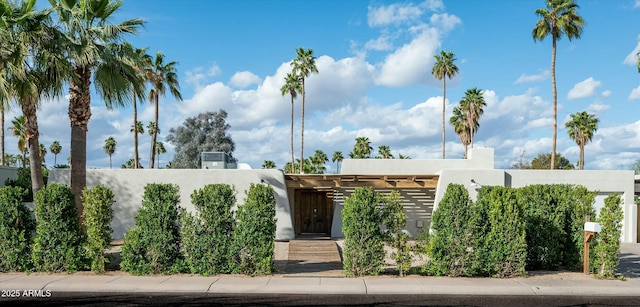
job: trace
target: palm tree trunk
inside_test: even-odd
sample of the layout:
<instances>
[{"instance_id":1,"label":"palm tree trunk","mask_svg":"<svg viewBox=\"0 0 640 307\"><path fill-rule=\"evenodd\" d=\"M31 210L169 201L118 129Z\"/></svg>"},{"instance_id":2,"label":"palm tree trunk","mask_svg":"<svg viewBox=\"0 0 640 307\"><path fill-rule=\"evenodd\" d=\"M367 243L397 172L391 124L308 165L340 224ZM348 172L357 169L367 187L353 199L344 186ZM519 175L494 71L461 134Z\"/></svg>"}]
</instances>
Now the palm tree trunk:
<instances>
[{"instance_id":1,"label":"palm tree trunk","mask_svg":"<svg viewBox=\"0 0 640 307\"><path fill-rule=\"evenodd\" d=\"M580 170L584 170L584 150L585 144L584 140L581 140L580 149L579 168Z\"/></svg>"},{"instance_id":2,"label":"palm tree trunk","mask_svg":"<svg viewBox=\"0 0 640 307\"><path fill-rule=\"evenodd\" d=\"M158 128L159 110L159 97L157 91L154 95L155 105L155 116L154 129L152 138L151 149L150 161L149 168L154 168L155 152L155 148L157 137Z\"/></svg>"},{"instance_id":3,"label":"palm tree trunk","mask_svg":"<svg viewBox=\"0 0 640 307\"><path fill-rule=\"evenodd\" d=\"M294 129L294 98L292 94L291 99L291 119L290 138L290 142L291 160L292 170L295 163L294 156Z\"/></svg>"},{"instance_id":4,"label":"palm tree trunk","mask_svg":"<svg viewBox=\"0 0 640 307\"><path fill-rule=\"evenodd\" d=\"M80 79L80 85L72 80L70 83L70 95L69 114L71 126L70 160L70 184L73 195L74 194L76 206L80 221L82 221L83 204L82 199L82 191L86 186L86 138L88 122L91 116L90 101L90 82L91 74L90 67L79 66L75 68L75 73Z\"/></svg>"},{"instance_id":5,"label":"palm tree trunk","mask_svg":"<svg viewBox=\"0 0 640 307\"><path fill-rule=\"evenodd\" d=\"M25 136L29 152L30 162L30 171L33 195L34 195L44 186L42 170L42 166L40 160L40 151L38 138L39 136L36 111L36 106L34 101L23 101L20 103L24 117L25 131Z\"/></svg>"},{"instance_id":6,"label":"palm tree trunk","mask_svg":"<svg viewBox=\"0 0 640 307\"><path fill-rule=\"evenodd\" d=\"M110 169L112 169L112 156L110 153L109 157L110 161Z\"/></svg>"},{"instance_id":7,"label":"palm tree trunk","mask_svg":"<svg viewBox=\"0 0 640 307\"><path fill-rule=\"evenodd\" d=\"M303 153L304 149L304 120L305 98L305 80L306 79L302 78L302 94L301 115L301 141L300 170L299 174L303 174L304 157Z\"/></svg>"},{"instance_id":8,"label":"palm tree trunk","mask_svg":"<svg viewBox=\"0 0 640 307\"><path fill-rule=\"evenodd\" d=\"M468 146L465 142L464 146L465 148L465 159L468 159Z\"/></svg>"},{"instance_id":9,"label":"palm tree trunk","mask_svg":"<svg viewBox=\"0 0 640 307\"><path fill-rule=\"evenodd\" d=\"M447 75L443 76L443 92L442 113L442 159L445 159L445 110L446 90L446 76Z\"/></svg>"},{"instance_id":10,"label":"palm tree trunk","mask_svg":"<svg viewBox=\"0 0 640 307\"><path fill-rule=\"evenodd\" d=\"M139 167L139 162L138 141L137 120L137 107L136 94L135 90L132 91L133 103L133 111L134 143L134 169L138 169Z\"/></svg>"},{"instance_id":11,"label":"palm tree trunk","mask_svg":"<svg viewBox=\"0 0 640 307\"><path fill-rule=\"evenodd\" d=\"M57 165L57 154L54 153L54 166Z\"/></svg>"},{"instance_id":12,"label":"palm tree trunk","mask_svg":"<svg viewBox=\"0 0 640 307\"><path fill-rule=\"evenodd\" d=\"M550 165L551 170L555 169L556 148L557 132L557 100L556 77L555 71L556 51L556 40L555 36L552 40L552 53L551 72L552 80L553 102L553 111L554 117L553 130L552 149Z\"/></svg>"}]
</instances>

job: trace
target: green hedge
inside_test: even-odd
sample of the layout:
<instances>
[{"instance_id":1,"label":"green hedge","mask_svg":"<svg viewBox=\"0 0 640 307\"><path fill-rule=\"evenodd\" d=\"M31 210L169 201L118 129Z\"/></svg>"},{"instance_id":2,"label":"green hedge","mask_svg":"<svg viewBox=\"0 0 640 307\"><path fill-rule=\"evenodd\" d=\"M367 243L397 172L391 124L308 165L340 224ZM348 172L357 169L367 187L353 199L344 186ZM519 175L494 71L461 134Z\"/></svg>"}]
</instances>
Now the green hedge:
<instances>
[{"instance_id":1,"label":"green hedge","mask_svg":"<svg viewBox=\"0 0 640 307\"><path fill-rule=\"evenodd\" d=\"M35 229L35 222L30 211L22 202L25 192L24 188L4 186L0 188L0 272L23 271L28 270L31 264L29 255L32 242L32 233Z\"/></svg>"},{"instance_id":2,"label":"green hedge","mask_svg":"<svg viewBox=\"0 0 640 307\"><path fill-rule=\"evenodd\" d=\"M620 239L622 232L623 211L621 205L621 199L619 195L615 194L611 194L604 200L605 206L601 209L597 221L602 225L602 231L596 235L594 240L597 244L595 248L595 255L593 263L597 274L601 278L614 278L619 264L619 260L618 256L620 252Z\"/></svg>"},{"instance_id":3,"label":"green hedge","mask_svg":"<svg viewBox=\"0 0 640 307\"><path fill-rule=\"evenodd\" d=\"M192 201L199 215L188 213L183 214L182 219L181 239L186 263L192 273L206 275L225 273L231 273L233 269L232 254L233 233L235 226L235 222L232 209L236 202L234 187L227 184L210 184L201 189L194 191L191 196Z\"/></svg>"},{"instance_id":4,"label":"green hedge","mask_svg":"<svg viewBox=\"0 0 640 307\"><path fill-rule=\"evenodd\" d=\"M177 185L167 184L146 184L141 207L135 216L136 228L128 231L125 235L125 239L121 253L121 270L137 275L144 274L172 273L176 271L176 265L181 264L180 257L179 214L178 210L179 198L179 189Z\"/></svg>"},{"instance_id":5,"label":"green hedge","mask_svg":"<svg viewBox=\"0 0 640 307\"><path fill-rule=\"evenodd\" d=\"M234 265L236 273L252 275L257 275L272 274L274 267L274 263L273 256L275 247L274 243L276 231L276 211L275 190L269 185L252 183L249 189L246 193L246 200L244 205L240 206L236 214L237 226L234 232L233 252L235 261Z\"/></svg>"},{"instance_id":6,"label":"green hedge","mask_svg":"<svg viewBox=\"0 0 640 307\"><path fill-rule=\"evenodd\" d=\"M105 264L110 259L106 259L105 254L106 250L110 248L112 239L111 235L113 231L110 225L113 219L114 214L113 210L114 198L113 192L103 185L98 185L91 189L84 189L82 193L83 203L84 201L83 221L86 229L87 237L87 254L91 262L91 271L102 274L105 270Z\"/></svg>"},{"instance_id":7,"label":"green hedge","mask_svg":"<svg viewBox=\"0 0 640 307\"><path fill-rule=\"evenodd\" d=\"M36 271L58 272L63 271L73 272L85 268L84 251L82 247L85 240L84 235L81 229L73 195L69 187L61 184L51 184L35 193L35 214L37 218L36 231L31 257Z\"/></svg>"}]
</instances>

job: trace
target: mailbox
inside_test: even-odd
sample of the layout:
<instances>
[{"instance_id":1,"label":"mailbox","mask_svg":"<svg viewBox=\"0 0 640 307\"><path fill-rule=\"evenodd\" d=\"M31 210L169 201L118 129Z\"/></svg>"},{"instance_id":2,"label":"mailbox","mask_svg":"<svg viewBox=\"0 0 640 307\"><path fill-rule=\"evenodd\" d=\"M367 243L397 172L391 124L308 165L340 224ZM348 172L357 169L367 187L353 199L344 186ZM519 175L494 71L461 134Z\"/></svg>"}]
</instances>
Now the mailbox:
<instances>
[{"instance_id":1,"label":"mailbox","mask_svg":"<svg viewBox=\"0 0 640 307\"><path fill-rule=\"evenodd\" d=\"M599 223L591 222L586 222L584 225L584 231L590 232L594 232L598 233L601 232L601 226Z\"/></svg>"}]
</instances>

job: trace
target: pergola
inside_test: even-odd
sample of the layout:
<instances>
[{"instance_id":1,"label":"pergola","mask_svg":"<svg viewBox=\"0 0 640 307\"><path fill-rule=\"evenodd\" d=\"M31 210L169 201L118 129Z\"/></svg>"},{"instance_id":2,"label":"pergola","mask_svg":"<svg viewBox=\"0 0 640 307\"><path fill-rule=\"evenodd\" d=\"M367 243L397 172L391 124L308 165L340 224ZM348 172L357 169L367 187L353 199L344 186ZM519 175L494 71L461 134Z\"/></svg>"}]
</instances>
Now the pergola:
<instances>
[{"instance_id":1,"label":"pergola","mask_svg":"<svg viewBox=\"0 0 640 307\"><path fill-rule=\"evenodd\" d=\"M287 188L304 189L328 189L366 187L370 187L375 189L410 188L436 188L439 176L434 174L428 175L365 175L327 174L285 174L285 179Z\"/></svg>"}]
</instances>

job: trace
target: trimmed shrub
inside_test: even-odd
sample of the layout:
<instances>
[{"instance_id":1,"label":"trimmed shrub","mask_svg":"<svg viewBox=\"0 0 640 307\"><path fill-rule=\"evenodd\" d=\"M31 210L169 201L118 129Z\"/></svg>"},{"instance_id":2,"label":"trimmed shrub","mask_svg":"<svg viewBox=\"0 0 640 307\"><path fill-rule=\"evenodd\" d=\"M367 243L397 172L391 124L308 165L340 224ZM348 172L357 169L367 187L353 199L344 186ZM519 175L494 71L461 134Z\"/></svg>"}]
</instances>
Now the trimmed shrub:
<instances>
[{"instance_id":1,"label":"trimmed shrub","mask_svg":"<svg viewBox=\"0 0 640 307\"><path fill-rule=\"evenodd\" d=\"M620 196L616 194L611 194L604 200L605 206L601 209L597 221L602 225L602 231L596 235L597 246L595 248L595 259L594 263L597 273L600 278L614 278L619 264L620 243L623 215Z\"/></svg>"},{"instance_id":2,"label":"trimmed shrub","mask_svg":"<svg viewBox=\"0 0 640 307\"><path fill-rule=\"evenodd\" d=\"M235 261L234 266L237 273L252 275L258 275L271 274L274 267L273 253L274 254L274 243L276 231L276 220L275 216L276 210L275 192L271 186L264 184L252 184L246 194L246 200L245 204L239 207L236 215L237 221L237 225L234 233L233 252Z\"/></svg>"},{"instance_id":3,"label":"trimmed shrub","mask_svg":"<svg viewBox=\"0 0 640 307\"><path fill-rule=\"evenodd\" d=\"M84 201L83 220L87 236L87 254L91 262L91 270L96 273L103 273L105 270L105 264L109 259L105 259L105 251L110 248L112 239L111 237L112 231L111 224L114 214L112 207L115 201L113 192L103 185L98 185L91 189L84 189L82 193L83 203Z\"/></svg>"},{"instance_id":4,"label":"trimmed shrub","mask_svg":"<svg viewBox=\"0 0 640 307\"><path fill-rule=\"evenodd\" d=\"M411 251L408 245L408 240L409 234L403 231L407 224L406 217L403 207L400 201L400 195L398 191L394 191L391 193L381 197L382 201L384 204L382 221L386 228L384 235L385 241L390 245L393 250L391 256L394 260L399 274L402 278L411 266Z\"/></svg>"},{"instance_id":5,"label":"trimmed shrub","mask_svg":"<svg viewBox=\"0 0 640 307\"><path fill-rule=\"evenodd\" d=\"M527 255L526 236L523 210L517 201L516 191L509 187L493 187L485 198L488 199L489 205L488 217L489 229L484 245L484 255L486 255L486 272L490 275L498 277L510 277L524 274Z\"/></svg>"},{"instance_id":6,"label":"trimmed shrub","mask_svg":"<svg viewBox=\"0 0 640 307\"><path fill-rule=\"evenodd\" d=\"M429 256L430 260L422 271L430 275L469 276L473 275L472 269L476 256L472 244L472 234L470 221L471 215L470 209L472 202L465 187L459 184L449 184L446 191L435 212L433 212L431 228L433 232L430 237Z\"/></svg>"},{"instance_id":7,"label":"trimmed shrub","mask_svg":"<svg viewBox=\"0 0 640 307\"><path fill-rule=\"evenodd\" d=\"M32 187L31 175L29 167L21 167L17 169L17 179L9 179L5 180L4 185L6 186L19 187L24 188L25 192L22 199L23 202L33 202L34 198ZM44 165L42 168L43 180L45 185L47 184L49 171Z\"/></svg>"},{"instance_id":8,"label":"trimmed shrub","mask_svg":"<svg viewBox=\"0 0 640 307\"><path fill-rule=\"evenodd\" d=\"M137 275L146 274L171 273L176 271L176 265L181 265L179 243L180 244L178 211L179 197L179 189L177 185L169 184L146 184L141 207L135 217L136 229L131 229L126 233L121 253L121 270Z\"/></svg>"},{"instance_id":9,"label":"trimmed shrub","mask_svg":"<svg viewBox=\"0 0 640 307\"><path fill-rule=\"evenodd\" d=\"M182 215L182 227L181 231L182 247L184 251L186 263L192 273L197 274L208 275L232 272L232 256L231 251L235 221L232 210L236 201L234 188L227 184L210 184L201 189L194 191L191 196L192 202L198 211L197 215L186 213Z\"/></svg>"},{"instance_id":10,"label":"trimmed shrub","mask_svg":"<svg viewBox=\"0 0 640 307\"><path fill-rule=\"evenodd\" d=\"M81 229L73 195L69 187L61 184L51 184L37 192L35 196L36 232L31 256L35 271L59 272L63 271L72 272L85 268L83 254L84 235Z\"/></svg>"},{"instance_id":11,"label":"trimmed shrub","mask_svg":"<svg viewBox=\"0 0 640 307\"><path fill-rule=\"evenodd\" d=\"M35 222L29 209L23 204L22 199L26 191L19 187L12 187L6 186L0 188L0 272L23 271L29 269L31 263L29 257L31 245L32 233L35 229Z\"/></svg>"},{"instance_id":12,"label":"trimmed shrub","mask_svg":"<svg viewBox=\"0 0 640 307\"><path fill-rule=\"evenodd\" d=\"M366 187L355 189L353 194L345 199L342 214L344 241L343 262L345 275L352 276L377 275L382 271L384 262L384 256L383 235L379 226L381 219L381 213L378 207L378 200L372 189Z\"/></svg>"}]
</instances>

